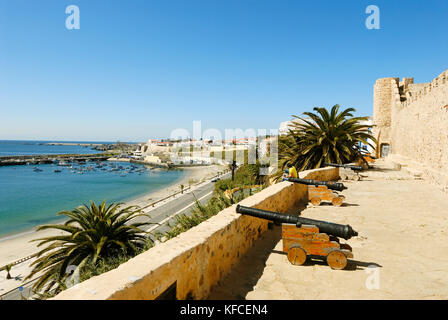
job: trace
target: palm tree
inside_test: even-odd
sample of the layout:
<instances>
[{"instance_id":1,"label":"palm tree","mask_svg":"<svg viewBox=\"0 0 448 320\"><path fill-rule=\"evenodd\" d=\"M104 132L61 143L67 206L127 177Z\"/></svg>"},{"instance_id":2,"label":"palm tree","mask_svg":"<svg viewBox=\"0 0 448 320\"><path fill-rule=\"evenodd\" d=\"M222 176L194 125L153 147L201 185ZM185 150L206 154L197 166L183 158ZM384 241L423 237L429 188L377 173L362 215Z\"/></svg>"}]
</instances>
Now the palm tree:
<instances>
[{"instance_id":1,"label":"palm tree","mask_svg":"<svg viewBox=\"0 0 448 320\"><path fill-rule=\"evenodd\" d=\"M231 164L228 165L228 166L232 173L231 179L233 180L231 181L234 181L235 173L235 171L238 167L235 160L233 160Z\"/></svg>"},{"instance_id":2,"label":"palm tree","mask_svg":"<svg viewBox=\"0 0 448 320\"><path fill-rule=\"evenodd\" d=\"M293 121L288 135L279 139L279 161L282 168L289 163L293 164L299 171L316 168L323 167L325 163L332 163L343 164L362 157L358 145L361 142L374 148L370 141L377 142L369 130L370 126L360 122L368 120L368 117L353 117L354 108L349 108L339 113L340 105L334 105L329 113L326 108L315 107L313 110L317 113L309 112L303 112L309 118L303 118L296 116L292 116L297 119Z\"/></svg>"},{"instance_id":3,"label":"palm tree","mask_svg":"<svg viewBox=\"0 0 448 320\"><path fill-rule=\"evenodd\" d=\"M66 232L69 234L53 236L32 240L33 241L40 241L39 247L45 244L50 244L37 254L37 259L30 265L34 267L27 279L31 279L35 274L40 274L39 280L33 285L34 291L39 292L46 286L45 292L52 290L55 294L65 288L63 283L70 275L66 273L67 267L73 265L80 270L88 263L95 264L98 259L106 259L121 253L134 254L145 244L146 238L143 231L140 227L149 223L137 222L130 223L131 220L140 216L148 216L135 206L121 207L121 204L107 204L105 200L98 206L92 201L89 207L84 204L71 211L62 211L57 214L66 216L70 219L63 224L55 225L46 225L38 227L37 231L49 229L54 229Z\"/></svg>"}]
</instances>

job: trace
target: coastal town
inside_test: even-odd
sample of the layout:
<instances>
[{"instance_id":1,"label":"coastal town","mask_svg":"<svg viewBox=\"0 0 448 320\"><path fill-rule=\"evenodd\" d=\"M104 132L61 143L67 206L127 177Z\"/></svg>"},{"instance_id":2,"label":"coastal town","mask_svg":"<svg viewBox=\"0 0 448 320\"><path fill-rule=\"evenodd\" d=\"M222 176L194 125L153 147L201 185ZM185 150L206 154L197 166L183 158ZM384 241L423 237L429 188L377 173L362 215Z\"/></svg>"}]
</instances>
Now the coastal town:
<instances>
[{"instance_id":1,"label":"coastal town","mask_svg":"<svg viewBox=\"0 0 448 320\"><path fill-rule=\"evenodd\" d=\"M131 162L163 167L170 167L196 165L225 164L226 160L230 160L234 152L243 152L256 147L262 152L266 152L272 140L277 138L275 137L260 138L256 137L246 137L238 139L224 140L203 140L187 139L183 140L157 139L151 139L146 143L129 143L103 144L69 143L57 143L49 142L43 144L52 146L65 145L74 145L88 147L101 153L90 154L64 155L66 154L43 155L30 155L0 156L0 166L13 165L22 165L54 163L64 166L66 162L73 162L84 163L87 161L103 161L105 160Z\"/></svg>"}]
</instances>

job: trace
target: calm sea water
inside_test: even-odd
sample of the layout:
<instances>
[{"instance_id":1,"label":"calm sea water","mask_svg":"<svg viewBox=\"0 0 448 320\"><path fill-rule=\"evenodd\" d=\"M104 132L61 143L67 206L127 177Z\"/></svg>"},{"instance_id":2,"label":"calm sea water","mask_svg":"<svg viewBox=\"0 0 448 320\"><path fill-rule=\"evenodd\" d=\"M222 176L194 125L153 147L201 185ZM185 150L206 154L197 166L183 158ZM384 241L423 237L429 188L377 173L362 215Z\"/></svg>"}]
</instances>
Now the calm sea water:
<instances>
[{"instance_id":1,"label":"calm sea water","mask_svg":"<svg viewBox=\"0 0 448 320\"><path fill-rule=\"evenodd\" d=\"M64 141L22 141L4 140L0 140L0 156L19 155L30 155L53 154L92 154L100 152L89 147L77 146L57 146L45 145L48 143L53 142L76 143L94 143L92 142L86 142ZM94 142L99 143L111 144L110 142Z\"/></svg>"},{"instance_id":2,"label":"calm sea water","mask_svg":"<svg viewBox=\"0 0 448 320\"><path fill-rule=\"evenodd\" d=\"M131 170L131 164L110 162L102 162L104 171L97 167L96 162L89 162L84 165L73 165L73 168L58 166L54 164L9 166L0 167L0 237L29 230L35 226L61 220L56 213L63 210L70 210L84 203L89 204L90 200L99 202L105 199L108 201L121 202L133 199L147 193L162 189L184 177L185 172L181 171L150 170L142 165L135 165L136 169ZM113 166L117 168L122 165L123 169L112 171ZM89 165L92 169L90 171L86 170ZM62 170L59 174L54 170ZM73 150L67 152L74 153ZM34 170L36 168L43 171Z\"/></svg>"}]
</instances>

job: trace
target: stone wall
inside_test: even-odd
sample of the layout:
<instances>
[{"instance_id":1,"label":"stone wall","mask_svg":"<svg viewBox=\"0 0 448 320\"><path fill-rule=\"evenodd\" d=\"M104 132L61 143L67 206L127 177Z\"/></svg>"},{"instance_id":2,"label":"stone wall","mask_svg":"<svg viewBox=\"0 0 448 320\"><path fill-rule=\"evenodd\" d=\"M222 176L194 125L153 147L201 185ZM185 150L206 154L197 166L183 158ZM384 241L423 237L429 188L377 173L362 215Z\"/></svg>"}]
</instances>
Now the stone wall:
<instances>
[{"instance_id":1,"label":"stone wall","mask_svg":"<svg viewBox=\"0 0 448 320\"><path fill-rule=\"evenodd\" d=\"M392 156L400 155L394 159L401 159L402 165L418 167L422 173L424 178L427 178L440 185L444 188L448 188L448 71L445 71L431 82L422 84L414 84L412 79L405 79L401 82L396 81L396 78L389 78L379 79L375 85L374 109L374 122L377 126L376 131L385 131L389 135L385 138L380 136L378 148L381 143L390 143ZM387 98L387 81L393 94L388 102ZM384 121L390 117L390 124ZM375 104L378 100L378 106Z\"/></svg>"},{"instance_id":2,"label":"stone wall","mask_svg":"<svg viewBox=\"0 0 448 320\"><path fill-rule=\"evenodd\" d=\"M373 132L376 139L382 143L391 144L390 130L392 113L392 103L391 105L393 90L393 84L398 82L398 78L383 78L377 80L374 87L374 100L373 102L374 114L373 118L375 126L373 129ZM379 148L377 148L377 158L379 155Z\"/></svg>"},{"instance_id":3,"label":"stone wall","mask_svg":"<svg viewBox=\"0 0 448 320\"><path fill-rule=\"evenodd\" d=\"M175 283L177 299L203 299L207 297L212 287L230 271L232 267L266 229L268 224L266 220L241 215L235 212L235 205L220 212L212 218L170 240L160 244L137 256L113 270L85 281L64 291L53 299L58 300L75 299L90 300L99 299L103 300L154 299ZM299 206L307 201L307 186L286 182L282 182L269 187L254 195L242 201L241 205L286 213L296 213ZM300 173L301 178L323 180L336 180L340 174L337 167L305 171Z\"/></svg>"}]
</instances>

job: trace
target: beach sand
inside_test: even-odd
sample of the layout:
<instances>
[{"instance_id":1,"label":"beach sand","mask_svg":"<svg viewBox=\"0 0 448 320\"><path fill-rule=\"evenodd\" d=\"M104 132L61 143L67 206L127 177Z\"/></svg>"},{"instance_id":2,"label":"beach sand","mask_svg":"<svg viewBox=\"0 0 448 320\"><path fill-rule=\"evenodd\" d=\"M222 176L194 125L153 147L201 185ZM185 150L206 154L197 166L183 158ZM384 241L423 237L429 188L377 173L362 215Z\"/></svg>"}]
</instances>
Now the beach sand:
<instances>
[{"instance_id":1,"label":"beach sand","mask_svg":"<svg viewBox=\"0 0 448 320\"><path fill-rule=\"evenodd\" d=\"M36 253L41 249L37 247L38 242L30 242L31 240L46 237L53 235L62 234L64 233L53 230L46 230L38 232L38 233L31 229L30 231L2 238L0 238L0 267ZM156 201L164 198L172 194L181 190L179 185L183 184L187 188L190 180L196 183L204 179L210 178L227 168L223 166L213 165L215 166L187 167L183 168L186 174L179 180L173 184L160 190L149 193L132 200L126 202L125 205L137 205L142 207L151 204ZM0 288L1 286L1 282L6 274L4 271L0 271ZM163 202L169 201L171 198Z\"/></svg>"},{"instance_id":2,"label":"beach sand","mask_svg":"<svg viewBox=\"0 0 448 320\"><path fill-rule=\"evenodd\" d=\"M34 229L27 232L22 233L2 238L0 238L0 268L8 264L37 253L41 248L37 247L38 241L31 242L35 239L64 234L64 232L52 230L44 230L37 233ZM151 204L156 201L163 199L181 190L180 187L181 183L186 189L191 181L193 191L195 187L194 184L211 178L217 175L218 172L222 172L228 167L216 165L211 166L191 167L184 167L185 174L182 178L171 185L160 190L149 193L126 202L124 205L136 205L143 207ZM13 266L11 272L12 279L6 281L6 271L0 271L0 296L24 284L25 277L28 276L32 269L31 264L36 258L32 258ZM178 197L171 197L157 204L156 207L167 203Z\"/></svg>"}]
</instances>

